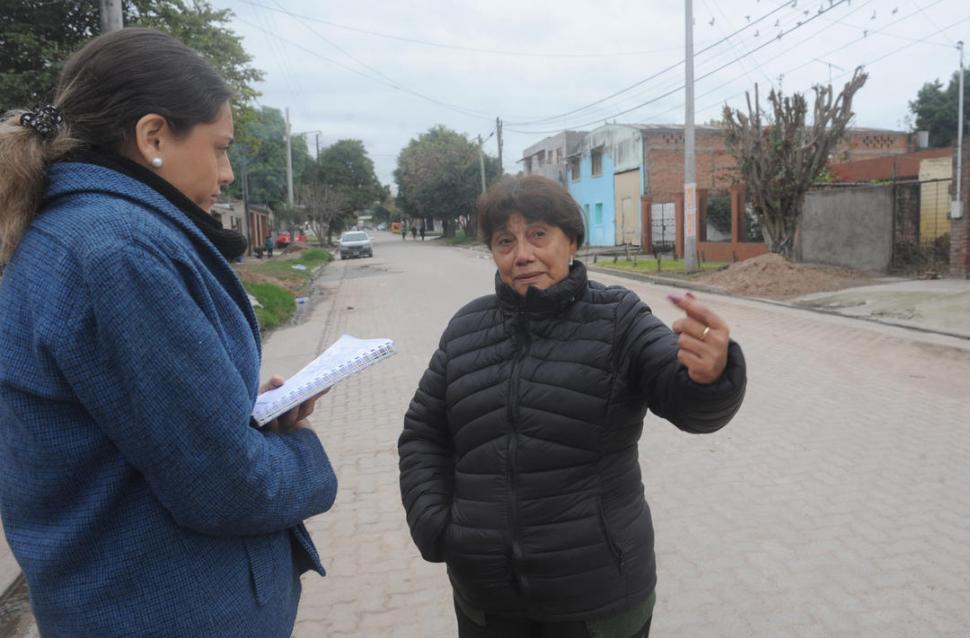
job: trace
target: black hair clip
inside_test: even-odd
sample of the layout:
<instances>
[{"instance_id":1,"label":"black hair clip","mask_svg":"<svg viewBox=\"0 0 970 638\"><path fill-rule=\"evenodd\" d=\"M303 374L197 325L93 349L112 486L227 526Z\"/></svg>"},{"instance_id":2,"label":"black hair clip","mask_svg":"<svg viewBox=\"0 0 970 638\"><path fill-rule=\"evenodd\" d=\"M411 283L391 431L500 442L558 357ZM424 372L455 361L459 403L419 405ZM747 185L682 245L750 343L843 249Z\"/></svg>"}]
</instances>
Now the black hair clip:
<instances>
[{"instance_id":1,"label":"black hair clip","mask_svg":"<svg viewBox=\"0 0 970 638\"><path fill-rule=\"evenodd\" d=\"M49 140L55 136L59 127L63 121L63 117L58 109L52 105L48 104L35 107L33 109L22 114L20 118L20 125L31 128L41 135L44 139Z\"/></svg>"}]
</instances>

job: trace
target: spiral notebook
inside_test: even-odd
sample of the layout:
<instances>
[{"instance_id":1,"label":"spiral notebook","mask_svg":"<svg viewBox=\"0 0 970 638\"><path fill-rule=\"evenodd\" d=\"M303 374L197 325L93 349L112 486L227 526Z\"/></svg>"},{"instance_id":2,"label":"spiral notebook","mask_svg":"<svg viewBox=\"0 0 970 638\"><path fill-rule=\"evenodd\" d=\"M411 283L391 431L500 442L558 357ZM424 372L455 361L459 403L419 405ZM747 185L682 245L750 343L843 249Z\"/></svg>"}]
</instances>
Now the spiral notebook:
<instances>
[{"instance_id":1,"label":"spiral notebook","mask_svg":"<svg viewBox=\"0 0 970 638\"><path fill-rule=\"evenodd\" d=\"M396 354L396 350L393 341L385 338L375 339L361 339L343 334L338 340L296 374L287 379L284 385L261 394L257 398L252 417L261 426L311 397L336 383Z\"/></svg>"}]
</instances>

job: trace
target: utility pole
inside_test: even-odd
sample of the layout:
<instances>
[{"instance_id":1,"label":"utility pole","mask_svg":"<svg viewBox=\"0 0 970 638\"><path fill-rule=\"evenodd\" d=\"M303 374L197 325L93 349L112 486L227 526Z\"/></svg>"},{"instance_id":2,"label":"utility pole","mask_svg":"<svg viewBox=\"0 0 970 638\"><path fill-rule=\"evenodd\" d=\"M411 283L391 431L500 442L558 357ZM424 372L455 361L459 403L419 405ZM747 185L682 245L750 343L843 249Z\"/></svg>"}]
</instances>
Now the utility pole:
<instances>
[{"instance_id":1,"label":"utility pole","mask_svg":"<svg viewBox=\"0 0 970 638\"><path fill-rule=\"evenodd\" d=\"M123 0L100 0L100 16L102 33L106 33L119 30L123 28L123 20L121 2Z\"/></svg>"},{"instance_id":2,"label":"utility pole","mask_svg":"<svg viewBox=\"0 0 970 638\"><path fill-rule=\"evenodd\" d=\"M288 207L292 209L294 205L293 188L292 161L291 136L291 131L288 106L285 110L285 130L286 152L286 165L287 187L287 201Z\"/></svg>"},{"instance_id":3,"label":"utility pole","mask_svg":"<svg viewBox=\"0 0 970 638\"><path fill-rule=\"evenodd\" d=\"M951 205L951 218L960 219L963 215L962 172L962 160L964 117L964 60L963 56L964 50L964 44L962 40L957 43L957 47L959 51L959 83L958 116L957 153L957 172L955 186L955 198Z\"/></svg>"},{"instance_id":4,"label":"utility pole","mask_svg":"<svg viewBox=\"0 0 970 638\"><path fill-rule=\"evenodd\" d=\"M479 154L481 177L482 193L484 194L486 191L486 186L485 165L484 161L483 140L480 134L478 136Z\"/></svg>"},{"instance_id":5,"label":"utility pole","mask_svg":"<svg viewBox=\"0 0 970 638\"><path fill-rule=\"evenodd\" d=\"M502 122L498 116L496 119L496 127L498 151L499 171L499 176L504 175L503 158L503 145Z\"/></svg>"},{"instance_id":6,"label":"utility pole","mask_svg":"<svg viewBox=\"0 0 970 638\"><path fill-rule=\"evenodd\" d=\"M684 223L685 227L684 238L684 269L689 272L697 269L697 212L695 158L694 99L693 19L692 0L685 0L686 44L685 64L686 68L686 105L684 137Z\"/></svg>"}]
</instances>

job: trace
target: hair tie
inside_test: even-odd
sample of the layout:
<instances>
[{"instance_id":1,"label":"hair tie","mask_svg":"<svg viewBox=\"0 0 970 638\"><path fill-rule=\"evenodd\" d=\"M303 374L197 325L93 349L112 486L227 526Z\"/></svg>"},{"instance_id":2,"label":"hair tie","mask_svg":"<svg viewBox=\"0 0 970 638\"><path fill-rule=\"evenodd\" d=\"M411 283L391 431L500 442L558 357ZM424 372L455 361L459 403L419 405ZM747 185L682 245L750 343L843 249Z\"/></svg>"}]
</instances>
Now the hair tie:
<instances>
[{"instance_id":1,"label":"hair tie","mask_svg":"<svg viewBox=\"0 0 970 638\"><path fill-rule=\"evenodd\" d=\"M33 129L46 140L52 139L56 134L63 121L63 116L57 108L50 104L37 106L21 115L20 120L20 125Z\"/></svg>"}]
</instances>

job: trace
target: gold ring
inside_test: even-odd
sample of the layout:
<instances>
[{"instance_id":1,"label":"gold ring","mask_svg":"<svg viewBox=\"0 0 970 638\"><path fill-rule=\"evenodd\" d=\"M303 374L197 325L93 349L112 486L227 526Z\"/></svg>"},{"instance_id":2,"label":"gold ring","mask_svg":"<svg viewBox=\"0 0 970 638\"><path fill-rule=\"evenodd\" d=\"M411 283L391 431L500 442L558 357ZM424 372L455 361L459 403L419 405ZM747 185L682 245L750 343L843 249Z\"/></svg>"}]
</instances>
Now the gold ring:
<instances>
[{"instance_id":1,"label":"gold ring","mask_svg":"<svg viewBox=\"0 0 970 638\"><path fill-rule=\"evenodd\" d=\"M700 338L703 342L710 331L710 327L709 326L705 326L705 328Z\"/></svg>"}]
</instances>

